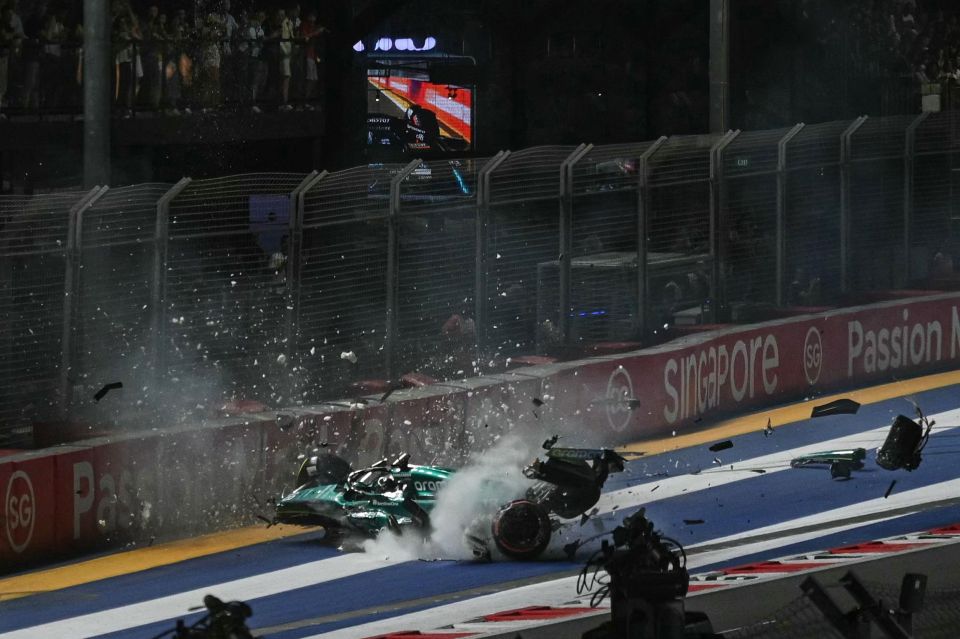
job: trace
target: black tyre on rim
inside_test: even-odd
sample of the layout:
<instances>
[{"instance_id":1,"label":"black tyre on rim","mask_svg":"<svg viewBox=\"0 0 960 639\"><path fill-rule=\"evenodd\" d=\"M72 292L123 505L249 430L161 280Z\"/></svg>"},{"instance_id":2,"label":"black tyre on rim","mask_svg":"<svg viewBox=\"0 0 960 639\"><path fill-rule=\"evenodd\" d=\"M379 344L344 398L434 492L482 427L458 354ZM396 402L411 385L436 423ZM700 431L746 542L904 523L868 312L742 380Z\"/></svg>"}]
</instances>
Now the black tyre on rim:
<instances>
[{"instance_id":1,"label":"black tyre on rim","mask_svg":"<svg viewBox=\"0 0 960 639\"><path fill-rule=\"evenodd\" d=\"M547 546L551 536L551 522L545 509L535 502L525 499L520 499L509 503L498 510L492 521L492 536L496 545L504 555L514 559L528 560L539 556Z\"/></svg>"}]
</instances>

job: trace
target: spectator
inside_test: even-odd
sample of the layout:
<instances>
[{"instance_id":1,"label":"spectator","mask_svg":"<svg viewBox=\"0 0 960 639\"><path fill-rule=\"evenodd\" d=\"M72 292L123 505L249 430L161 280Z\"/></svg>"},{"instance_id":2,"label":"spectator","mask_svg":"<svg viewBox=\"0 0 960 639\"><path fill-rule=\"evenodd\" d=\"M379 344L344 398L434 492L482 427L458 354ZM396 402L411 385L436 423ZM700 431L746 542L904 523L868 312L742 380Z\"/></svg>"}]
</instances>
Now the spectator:
<instances>
[{"instance_id":1,"label":"spectator","mask_svg":"<svg viewBox=\"0 0 960 639\"><path fill-rule=\"evenodd\" d=\"M192 62L186 50L186 45L189 29L185 12L181 9L174 14L167 33L166 69L165 73L166 83L165 100L170 115L178 115L182 113L190 114L189 106L183 105L183 111L179 108L183 100L185 87L192 82Z\"/></svg>"},{"instance_id":2,"label":"spectator","mask_svg":"<svg viewBox=\"0 0 960 639\"><path fill-rule=\"evenodd\" d=\"M64 27L55 12L47 12L40 35L43 46L40 69L44 81L41 87L42 93L41 100L44 110L49 111L59 106L61 92L63 84L61 76L62 64L62 43L64 39Z\"/></svg>"},{"instance_id":3,"label":"spectator","mask_svg":"<svg viewBox=\"0 0 960 639\"><path fill-rule=\"evenodd\" d=\"M165 36L163 27L166 17L161 22L161 15L157 6L153 5L148 8L147 18L142 29L144 38L141 48L141 58L143 69L143 77L141 87L141 96L143 104L148 108L154 110L159 109L162 95L164 64L164 44Z\"/></svg>"},{"instance_id":4,"label":"spectator","mask_svg":"<svg viewBox=\"0 0 960 639\"><path fill-rule=\"evenodd\" d=\"M25 110L31 109L35 110L39 108L39 94L40 66L42 46L41 42L43 25L47 10L46 4L42 2L35 6L33 11L26 20L24 24L25 37L23 43L20 64L22 87L19 100L21 108Z\"/></svg>"},{"instance_id":5,"label":"spectator","mask_svg":"<svg viewBox=\"0 0 960 639\"><path fill-rule=\"evenodd\" d=\"M4 120L8 117L2 112L9 85L9 67L10 59L19 46L22 39L22 32L18 35L15 26L15 15L12 3L0 8L0 120Z\"/></svg>"},{"instance_id":6,"label":"spectator","mask_svg":"<svg viewBox=\"0 0 960 639\"><path fill-rule=\"evenodd\" d=\"M289 102L289 98L291 74L291 60L294 32L293 22L286 15L282 9L276 12L274 24L271 33L271 39L275 40L278 63L277 69L279 85L280 111L289 111L293 108Z\"/></svg>"},{"instance_id":7,"label":"spectator","mask_svg":"<svg viewBox=\"0 0 960 639\"><path fill-rule=\"evenodd\" d=\"M264 13L260 12L254 15L249 16L241 46L246 56L246 74L249 84L249 97L251 101L251 110L255 113L260 113L261 109L256 103L266 84L268 71L266 62L263 57L263 45L265 34L262 24L265 18Z\"/></svg>"},{"instance_id":8,"label":"spectator","mask_svg":"<svg viewBox=\"0 0 960 639\"><path fill-rule=\"evenodd\" d=\"M326 28L317 23L317 12L311 9L307 12L305 20L301 23L299 33L300 39L304 41L303 51L304 55L304 80L302 96L305 108L309 110L313 109L311 102L315 99L315 95L318 78L318 61L317 40L320 35L327 32Z\"/></svg>"},{"instance_id":9,"label":"spectator","mask_svg":"<svg viewBox=\"0 0 960 639\"><path fill-rule=\"evenodd\" d=\"M124 117L130 117L132 113L132 106L135 89L135 61L134 40L138 39L139 33L135 28L131 11L127 13L122 13L115 18L113 31L114 53L115 60L114 97L119 113Z\"/></svg>"},{"instance_id":10,"label":"spectator","mask_svg":"<svg viewBox=\"0 0 960 639\"><path fill-rule=\"evenodd\" d=\"M203 88L202 95L203 111L208 112L220 103L220 78L222 42L224 34L223 26L219 15L211 13L207 17L201 33L203 41Z\"/></svg>"},{"instance_id":11,"label":"spectator","mask_svg":"<svg viewBox=\"0 0 960 639\"><path fill-rule=\"evenodd\" d=\"M222 0L219 11L217 15L222 29L221 66L221 77L223 89L222 94L224 99L232 103L239 103L243 98L243 75L241 71L242 61L238 50L235 46L237 39L240 35L240 27L238 22L231 12L231 0Z\"/></svg>"}]
</instances>

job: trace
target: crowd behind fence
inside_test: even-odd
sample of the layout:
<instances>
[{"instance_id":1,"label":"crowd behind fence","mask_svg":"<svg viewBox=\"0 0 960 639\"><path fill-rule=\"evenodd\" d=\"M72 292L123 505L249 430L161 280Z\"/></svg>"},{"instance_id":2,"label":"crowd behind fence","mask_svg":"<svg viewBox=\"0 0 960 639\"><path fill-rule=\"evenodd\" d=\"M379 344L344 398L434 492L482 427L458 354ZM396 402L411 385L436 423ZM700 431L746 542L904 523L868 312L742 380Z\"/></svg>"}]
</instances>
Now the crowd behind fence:
<instances>
[{"instance_id":1,"label":"crowd behind fence","mask_svg":"<svg viewBox=\"0 0 960 639\"><path fill-rule=\"evenodd\" d=\"M192 10L167 3L143 7L125 0L114 0L110 6L110 51L112 63L114 113L119 117L130 117L137 109L174 115L189 114L192 108L246 107L257 113L264 102L284 111L295 108L312 109L322 89L326 27L318 21L318 8L295 3L286 9L248 6L234 16L229 0L213 3L194 3ZM82 6L50 6L45 2L24 2L0 0L0 120L7 115L81 113L85 40Z\"/></svg>"},{"instance_id":2,"label":"crowd behind fence","mask_svg":"<svg viewBox=\"0 0 960 639\"><path fill-rule=\"evenodd\" d=\"M538 147L481 158L361 166L334 173L262 174L0 198L0 430L9 446L36 426L65 418L109 419L133 426L150 424L156 407L186 406L202 412L227 399L252 399L277 407L358 395L414 372L421 381L450 379L503 370L519 355L573 357L599 345L648 345L688 324L765 319L780 313L848 303L866 290L953 287L960 116L944 113L803 125L778 130L664 138L635 144ZM104 416L92 398L98 388L116 380L124 383L124 408Z\"/></svg>"}]
</instances>

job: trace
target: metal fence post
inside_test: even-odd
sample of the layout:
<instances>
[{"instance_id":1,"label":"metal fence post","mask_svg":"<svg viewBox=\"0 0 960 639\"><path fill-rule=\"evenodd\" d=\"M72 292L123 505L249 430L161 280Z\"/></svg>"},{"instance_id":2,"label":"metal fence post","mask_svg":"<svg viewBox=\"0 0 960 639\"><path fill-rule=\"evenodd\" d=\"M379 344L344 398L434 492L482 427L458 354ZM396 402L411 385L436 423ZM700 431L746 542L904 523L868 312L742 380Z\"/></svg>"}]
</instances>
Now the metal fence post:
<instances>
[{"instance_id":1,"label":"metal fence post","mask_svg":"<svg viewBox=\"0 0 960 639\"><path fill-rule=\"evenodd\" d=\"M727 230L727 217L725 211L726 201L725 186L723 174L723 153L726 148L739 134L740 130L726 132L710 149L710 241L713 260L713 271L711 296L715 315L725 319L729 310L726 306L728 239L725 235ZM705 322L713 318L704 318Z\"/></svg>"},{"instance_id":2,"label":"metal fence post","mask_svg":"<svg viewBox=\"0 0 960 639\"><path fill-rule=\"evenodd\" d=\"M778 141L777 170L776 226L776 304L779 308L785 305L785 295L784 286L786 267L786 219L787 183L786 177L787 165L787 146L792 140L804 127L805 123L798 123Z\"/></svg>"},{"instance_id":3,"label":"metal fence post","mask_svg":"<svg viewBox=\"0 0 960 639\"><path fill-rule=\"evenodd\" d=\"M559 203L559 283L558 326L563 344L569 344L569 317L571 298L571 263L573 243L572 234L573 213L572 190L572 170L574 165L593 148L592 144L581 144L560 164Z\"/></svg>"},{"instance_id":4,"label":"metal fence post","mask_svg":"<svg viewBox=\"0 0 960 639\"><path fill-rule=\"evenodd\" d=\"M184 191L191 182L191 178L183 178L163 195L157 203L157 213L154 237L154 256L151 301L152 350L151 359L153 366L153 373L155 381L164 369L165 363L163 344L165 329L165 292L167 257L169 242L169 212L172 201Z\"/></svg>"},{"instance_id":5,"label":"metal fence post","mask_svg":"<svg viewBox=\"0 0 960 639\"><path fill-rule=\"evenodd\" d=\"M850 291L850 250L849 246L850 240L850 192L851 180L850 171L851 139L853 135L863 124L869 116L860 116L851 123L841 136L840 159L840 231L841 293L846 294Z\"/></svg>"},{"instance_id":6,"label":"metal fence post","mask_svg":"<svg viewBox=\"0 0 960 639\"><path fill-rule=\"evenodd\" d=\"M391 179L390 191L388 227L388 249L386 275L386 318L384 351L385 355L385 373L389 380L396 377L394 368L396 363L397 303L399 276L399 237L400 187L402 182L423 162L419 159L414 159Z\"/></svg>"},{"instance_id":7,"label":"metal fence post","mask_svg":"<svg viewBox=\"0 0 960 639\"><path fill-rule=\"evenodd\" d=\"M648 147L641 155L638 161L637 247L636 299L635 318L638 334L641 338L646 335L648 328L648 312L649 306L647 298L648 294L648 223L651 205L649 187L649 162L657 151L664 145L668 138L662 135Z\"/></svg>"},{"instance_id":8,"label":"metal fence post","mask_svg":"<svg viewBox=\"0 0 960 639\"><path fill-rule=\"evenodd\" d=\"M895 283L902 288L911 278L911 261L912 223L914 208L914 182L915 148L916 131L925 119L929 116L929 112L923 112L908 125L905 134L904 167L903 220L903 234L904 268L900 276L901 280Z\"/></svg>"},{"instance_id":9,"label":"metal fence post","mask_svg":"<svg viewBox=\"0 0 960 639\"><path fill-rule=\"evenodd\" d=\"M498 151L481 169L478 174L476 226L475 277L474 303L475 307L475 323L478 347L483 352L486 344L487 294L487 230L489 218L490 186L490 176L510 155L511 151Z\"/></svg>"},{"instance_id":10,"label":"metal fence post","mask_svg":"<svg viewBox=\"0 0 960 639\"><path fill-rule=\"evenodd\" d=\"M71 208L69 213L65 255L63 317L62 325L59 406L61 416L65 417L72 400L72 372L76 363L74 336L76 313L79 303L82 245L82 213L96 202L109 188L105 186L97 186L86 192Z\"/></svg>"},{"instance_id":11,"label":"metal fence post","mask_svg":"<svg viewBox=\"0 0 960 639\"><path fill-rule=\"evenodd\" d=\"M295 356L299 367L299 351L297 347L297 337L299 330L300 294L301 288L299 278L301 272L304 201L305 194L326 176L327 172L311 171L291 193L290 202L288 253L285 267L286 275L286 323L284 336L286 341L286 352L290 354L291 362Z\"/></svg>"}]
</instances>

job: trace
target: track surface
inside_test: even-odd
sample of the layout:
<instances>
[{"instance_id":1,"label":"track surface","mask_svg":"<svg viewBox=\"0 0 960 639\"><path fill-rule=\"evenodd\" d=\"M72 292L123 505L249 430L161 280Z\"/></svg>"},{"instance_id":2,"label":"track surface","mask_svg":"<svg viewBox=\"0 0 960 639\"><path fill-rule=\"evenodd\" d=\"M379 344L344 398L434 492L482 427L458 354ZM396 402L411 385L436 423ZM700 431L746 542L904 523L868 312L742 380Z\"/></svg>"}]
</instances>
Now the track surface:
<instances>
[{"instance_id":1,"label":"track surface","mask_svg":"<svg viewBox=\"0 0 960 639\"><path fill-rule=\"evenodd\" d=\"M661 531L685 544L693 571L861 541L960 522L960 374L929 377L880 392L867 390L845 395L866 402L857 414L787 422L824 399L742 418L699 433L675 438L687 447L641 458L628 464L628 472L610 476L595 517L580 528L577 521L565 534L571 538L586 537L611 527L642 505ZM534 604L558 604L575 596L573 575L582 567L583 553L573 560L481 564L453 561L403 561L376 553L342 553L318 543L318 533L300 534L247 545L236 534L206 539L200 551L190 542L140 550L0 580L0 637L153 637L173 628L174 619L195 620L199 614L188 612L207 594L250 602L254 612L250 625L264 636L287 639L321 636L365 637L403 628L433 627L487 613ZM882 443L896 413L912 415L913 407L895 393L925 387L933 389L912 394L936 424L921 467L913 472L880 470L873 462L873 449ZM848 481L831 480L828 470L790 469L788 460L803 452L860 446L868 449L868 465ZM671 440L639 443L633 448L657 451L671 447ZM734 447L718 452L709 451L709 443L730 438ZM773 417L774 433L763 434L768 415ZM255 540L277 532L250 531Z\"/></svg>"}]
</instances>

